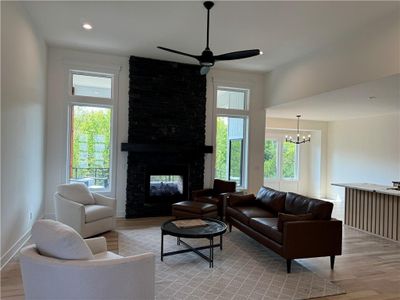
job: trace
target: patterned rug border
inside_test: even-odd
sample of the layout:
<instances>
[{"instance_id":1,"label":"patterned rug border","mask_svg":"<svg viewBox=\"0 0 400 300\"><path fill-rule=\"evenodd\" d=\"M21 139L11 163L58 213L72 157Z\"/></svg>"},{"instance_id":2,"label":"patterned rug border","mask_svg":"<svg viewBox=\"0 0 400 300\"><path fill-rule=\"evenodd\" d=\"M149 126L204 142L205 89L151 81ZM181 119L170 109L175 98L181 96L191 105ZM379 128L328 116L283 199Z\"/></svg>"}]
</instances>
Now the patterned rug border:
<instances>
[{"instance_id":1,"label":"patterned rug border","mask_svg":"<svg viewBox=\"0 0 400 300\"><path fill-rule=\"evenodd\" d=\"M118 229L118 244L119 254L126 256L149 252L156 254L156 299L217 299L221 300L232 299L313 299L328 296L346 294L345 290L333 282L312 271L294 260L292 264L292 273L287 274L285 260L281 257L235 228L231 233L224 233L224 248L221 252L217 247L214 252L214 268L209 269L207 262L193 252L164 257L164 263L160 259L160 240L161 232L158 226L136 229ZM177 246L175 237L169 236L164 236L165 251L171 251L183 249L183 245ZM190 239L190 245L196 246L205 245L205 240L198 240Z\"/></svg>"}]
</instances>

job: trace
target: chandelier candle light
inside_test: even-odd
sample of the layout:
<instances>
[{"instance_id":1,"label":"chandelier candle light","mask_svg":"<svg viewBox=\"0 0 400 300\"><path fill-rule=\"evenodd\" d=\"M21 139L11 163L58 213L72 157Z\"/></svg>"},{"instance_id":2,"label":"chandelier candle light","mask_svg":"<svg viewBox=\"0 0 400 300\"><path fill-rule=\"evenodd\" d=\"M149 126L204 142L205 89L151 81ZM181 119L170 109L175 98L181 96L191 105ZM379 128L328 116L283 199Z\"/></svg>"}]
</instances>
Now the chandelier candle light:
<instances>
[{"instance_id":1,"label":"chandelier candle light","mask_svg":"<svg viewBox=\"0 0 400 300\"><path fill-rule=\"evenodd\" d=\"M285 138L286 138L286 142L288 142L296 144L300 144L308 142L310 142L311 138L311 135L308 135L308 137L303 136L301 140L300 137L299 124L301 115L297 115L297 132L296 139L292 139L294 138L291 136L286 135Z\"/></svg>"}]
</instances>

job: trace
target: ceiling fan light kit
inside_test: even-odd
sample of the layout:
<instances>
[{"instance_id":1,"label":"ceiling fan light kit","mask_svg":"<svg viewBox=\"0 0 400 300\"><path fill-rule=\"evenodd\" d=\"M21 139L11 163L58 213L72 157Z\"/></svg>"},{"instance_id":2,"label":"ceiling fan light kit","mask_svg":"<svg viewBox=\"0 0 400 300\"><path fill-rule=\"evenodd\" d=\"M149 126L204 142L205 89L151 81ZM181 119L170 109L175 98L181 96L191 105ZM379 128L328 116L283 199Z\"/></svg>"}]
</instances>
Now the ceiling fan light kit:
<instances>
[{"instance_id":1,"label":"ceiling fan light kit","mask_svg":"<svg viewBox=\"0 0 400 300\"><path fill-rule=\"evenodd\" d=\"M285 141L291 143L297 144L301 144L312 141L311 140L311 135L308 135L306 139L306 136L303 136L301 140L300 135L299 124L301 115L297 115L297 131L295 139L291 136L286 135L285 137Z\"/></svg>"},{"instance_id":2,"label":"ceiling fan light kit","mask_svg":"<svg viewBox=\"0 0 400 300\"><path fill-rule=\"evenodd\" d=\"M223 61L241 59L247 58L264 54L259 49L255 49L239 51L232 52L219 55L214 55L209 46L209 29L210 9L214 6L214 2L210 1L205 1L203 4L207 11L207 28L206 43L206 47L200 55L194 55L179 51L159 46L157 47L160 49L177 54L186 56L191 57L198 60L201 67L200 72L201 75L205 75L209 72L210 68L214 66L215 62L219 61Z\"/></svg>"}]
</instances>

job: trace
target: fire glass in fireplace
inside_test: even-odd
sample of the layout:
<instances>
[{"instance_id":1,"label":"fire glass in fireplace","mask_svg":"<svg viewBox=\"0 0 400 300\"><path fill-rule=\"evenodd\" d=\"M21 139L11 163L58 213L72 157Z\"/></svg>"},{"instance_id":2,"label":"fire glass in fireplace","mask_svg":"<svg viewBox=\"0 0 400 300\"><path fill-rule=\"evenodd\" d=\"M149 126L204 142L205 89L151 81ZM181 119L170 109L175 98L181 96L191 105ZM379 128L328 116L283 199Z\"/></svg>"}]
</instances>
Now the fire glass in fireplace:
<instances>
[{"instance_id":1,"label":"fire glass in fireplace","mask_svg":"<svg viewBox=\"0 0 400 300\"><path fill-rule=\"evenodd\" d=\"M154 200L162 198L167 199L174 199L182 197L183 193L183 177L179 175L151 175L150 177L149 200Z\"/></svg>"}]
</instances>

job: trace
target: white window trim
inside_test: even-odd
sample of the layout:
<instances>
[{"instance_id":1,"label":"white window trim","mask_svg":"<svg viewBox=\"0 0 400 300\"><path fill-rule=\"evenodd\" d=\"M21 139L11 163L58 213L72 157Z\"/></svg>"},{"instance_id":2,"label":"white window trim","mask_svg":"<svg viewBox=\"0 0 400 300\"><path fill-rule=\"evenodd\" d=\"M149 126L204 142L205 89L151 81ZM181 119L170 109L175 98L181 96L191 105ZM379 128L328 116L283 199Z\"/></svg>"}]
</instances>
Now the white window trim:
<instances>
[{"instance_id":1,"label":"white window trim","mask_svg":"<svg viewBox=\"0 0 400 300\"><path fill-rule=\"evenodd\" d=\"M251 91L250 87L237 83L231 83L220 81L213 81L214 90L213 93L214 102L213 105L213 133L212 131L213 137L212 138L214 146L214 150L216 149L216 135L217 125L216 127L218 117L241 117L245 119L244 132L244 140L243 155L242 178L242 186L237 187L237 190L248 190L248 179L249 173L248 169L249 161L249 141L250 119L250 112L251 100L250 95ZM246 91L246 106L244 110L229 109L217 108L217 91L221 89L222 90L235 90ZM216 151L213 150L212 161L212 178L216 178L215 177Z\"/></svg>"},{"instance_id":2,"label":"white window trim","mask_svg":"<svg viewBox=\"0 0 400 300\"><path fill-rule=\"evenodd\" d=\"M116 180L117 176L116 172L117 168L117 139L118 135L117 128L118 103L119 93L119 74L122 67L110 66L112 67L74 63L65 63L64 68L65 79L66 78L64 87L65 93L65 111L67 118L66 126L65 130L66 134L65 152L64 155L65 159L64 168L63 182L67 183L69 180L70 138L70 121L71 109L73 105L85 105L112 108L111 123L111 139L110 162L110 188L107 190L97 190L94 192L115 198L116 192ZM112 98L102 98L82 96L72 95L72 73L88 74L91 75L106 75L112 78L111 82L112 86Z\"/></svg>"}]
</instances>

